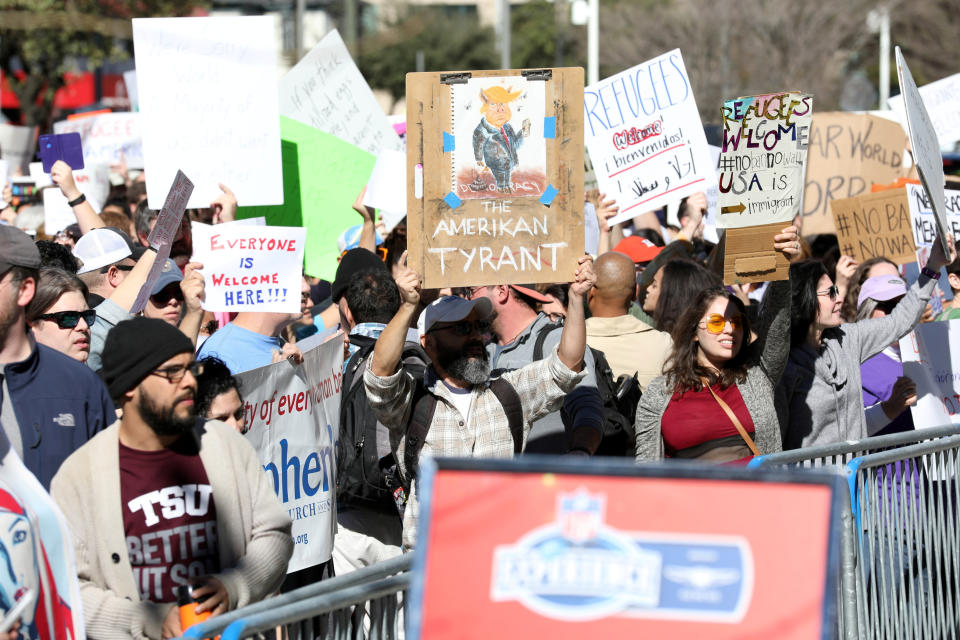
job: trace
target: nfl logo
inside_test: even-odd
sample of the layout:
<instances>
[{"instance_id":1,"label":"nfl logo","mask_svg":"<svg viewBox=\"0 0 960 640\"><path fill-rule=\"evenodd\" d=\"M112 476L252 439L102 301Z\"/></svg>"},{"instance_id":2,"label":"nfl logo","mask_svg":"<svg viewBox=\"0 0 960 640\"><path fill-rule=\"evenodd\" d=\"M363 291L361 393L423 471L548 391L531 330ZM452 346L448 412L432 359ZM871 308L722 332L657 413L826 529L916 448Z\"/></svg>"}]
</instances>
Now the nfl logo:
<instances>
[{"instance_id":1,"label":"nfl logo","mask_svg":"<svg viewBox=\"0 0 960 640\"><path fill-rule=\"evenodd\" d=\"M563 536L572 542L583 543L596 537L604 520L605 502L605 496L601 494L590 494L582 488L571 494L560 494L558 498L558 525Z\"/></svg>"}]
</instances>

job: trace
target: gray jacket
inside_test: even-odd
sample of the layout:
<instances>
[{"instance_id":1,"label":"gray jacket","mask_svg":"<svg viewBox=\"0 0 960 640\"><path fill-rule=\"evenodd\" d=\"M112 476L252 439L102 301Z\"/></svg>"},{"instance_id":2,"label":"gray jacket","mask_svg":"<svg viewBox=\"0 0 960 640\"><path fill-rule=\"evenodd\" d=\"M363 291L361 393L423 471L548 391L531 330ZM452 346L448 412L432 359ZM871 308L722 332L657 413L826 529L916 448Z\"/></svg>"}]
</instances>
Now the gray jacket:
<instances>
[{"instance_id":1,"label":"gray jacket","mask_svg":"<svg viewBox=\"0 0 960 640\"><path fill-rule=\"evenodd\" d=\"M106 299L96 307L97 315L96 321L90 329L90 351L86 365L96 372L100 371L102 367L102 354L108 332L122 321L132 319L133 315L109 299Z\"/></svg>"},{"instance_id":2,"label":"gray jacket","mask_svg":"<svg viewBox=\"0 0 960 640\"><path fill-rule=\"evenodd\" d=\"M883 318L864 320L824 331L819 353L811 346L803 344L791 349L786 369L777 388L777 406L783 428L784 448L791 449L864 438L868 436L862 399L861 364L912 330L918 323L936 285L936 281L921 275L890 315Z\"/></svg>"},{"instance_id":3,"label":"gray jacket","mask_svg":"<svg viewBox=\"0 0 960 640\"><path fill-rule=\"evenodd\" d=\"M755 329L759 338L745 348L750 350L746 380L737 386L754 423L754 441L761 454L773 453L781 450L781 434L774 401L774 391L786 364L789 348L791 299L790 281L779 281L768 286L761 308L759 328ZM674 386L665 375L654 379L643 393L636 415L636 461L651 461L664 459L664 447L661 429L662 417L674 392Z\"/></svg>"}]
</instances>

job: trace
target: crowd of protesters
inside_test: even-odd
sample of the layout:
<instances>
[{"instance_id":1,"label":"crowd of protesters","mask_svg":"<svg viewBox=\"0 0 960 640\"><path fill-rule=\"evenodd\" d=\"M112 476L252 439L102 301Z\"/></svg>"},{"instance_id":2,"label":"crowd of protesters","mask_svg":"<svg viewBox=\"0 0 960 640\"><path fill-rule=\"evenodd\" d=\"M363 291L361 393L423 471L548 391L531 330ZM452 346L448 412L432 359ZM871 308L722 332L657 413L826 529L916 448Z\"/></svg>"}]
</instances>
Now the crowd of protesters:
<instances>
[{"instance_id":1,"label":"crowd of protesters","mask_svg":"<svg viewBox=\"0 0 960 640\"><path fill-rule=\"evenodd\" d=\"M86 630L94 638L167 638L181 635L175 590L189 582L202 610L217 614L267 597L281 586L292 551L291 524L244 433L243 390L235 375L283 360L302 361L296 340L339 325L346 347L340 421L341 438L359 435L368 457L341 446L337 484L338 532L334 540L333 570L342 573L401 553L417 544L417 469L422 455L505 457L522 455L623 456L642 461L682 459L741 464L756 455L913 428L909 407L916 402L916 384L904 377L897 344L918 322L934 320L928 305L944 265L953 291L960 292L960 263L937 242L917 281L907 285L895 264L882 259L859 263L839 253L835 237L803 238L801 217L785 225L771 246L790 260L789 280L753 285L722 285L723 248L702 238L708 199L701 193L684 199L675 226L656 211L610 226L617 206L602 194L591 194L601 232L598 255L582 257L557 284L535 285L523 282L423 291L420 276L407 262L405 222L387 232L357 198L358 223L337 240L342 253L333 283L303 276L301 312L216 314L204 311L203 265L192 261L191 220L217 224L236 219L237 201L227 185L208 209L189 210L142 313L130 313L158 253L146 242L158 214L148 208L142 176L115 187L102 212L80 196L69 167L58 161L50 175L76 213L77 224L50 238L4 191L0 229L0 360L2 437L58 503L72 535ZM372 456L380 473L373 487L350 484L350 470ZM956 318L959 297L938 318ZM610 389L627 403L610 403Z\"/></svg>"}]
</instances>

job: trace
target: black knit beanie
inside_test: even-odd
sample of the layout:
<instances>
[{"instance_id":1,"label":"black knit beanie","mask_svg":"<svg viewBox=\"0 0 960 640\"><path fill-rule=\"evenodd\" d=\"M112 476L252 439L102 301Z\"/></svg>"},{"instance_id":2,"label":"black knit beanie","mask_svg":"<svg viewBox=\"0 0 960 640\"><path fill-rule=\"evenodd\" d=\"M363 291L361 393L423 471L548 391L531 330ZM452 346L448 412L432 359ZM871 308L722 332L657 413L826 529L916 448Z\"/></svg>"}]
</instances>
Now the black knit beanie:
<instances>
[{"instance_id":1,"label":"black knit beanie","mask_svg":"<svg viewBox=\"0 0 960 640\"><path fill-rule=\"evenodd\" d=\"M194 351L194 347L190 339L174 326L162 320L142 317L137 317L119 323L108 333L102 354L102 368L101 375L115 404L119 407L123 402L123 395L138 385L147 375L169 359L179 354Z\"/></svg>"}]
</instances>

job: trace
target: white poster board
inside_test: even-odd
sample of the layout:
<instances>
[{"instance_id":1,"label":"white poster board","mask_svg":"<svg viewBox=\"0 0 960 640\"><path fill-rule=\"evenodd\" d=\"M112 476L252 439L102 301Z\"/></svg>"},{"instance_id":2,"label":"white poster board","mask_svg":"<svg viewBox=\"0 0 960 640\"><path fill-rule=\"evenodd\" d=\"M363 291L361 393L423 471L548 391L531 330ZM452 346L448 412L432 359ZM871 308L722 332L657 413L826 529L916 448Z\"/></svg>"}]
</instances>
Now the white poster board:
<instances>
[{"instance_id":1,"label":"white poster board","mask_svg":"<svg viewBox=\"0 0 960 640\"><path fill-rule=\"evenodd\" d=\"M304 353L304 362L296 367L285 361L239 374L244 400L245 425L249 430L246 436L255 449L277 495L293 521L292 534L295 545L287 572L295 572L330 560L336 528L336 450L339 431L339 411L343 361L343 341L334 340Z\"/></svg>"},{"instance_id":2,"label":"white poster board","mask_svg":"<svg viewBox=\"0 0 960 640\"><path fill-rule=\"evenodd\" d=\"M679 48L586 87L584 95L585 117L584 121L585 141L594 169L600 191L618 202L619 214L609 220L612 225L699 191L705 192L718 183L689 78Z\"/></svg>"},{"instance_id":3,"label":"white poster board","mask_svg":"<svg viewBox=\"0 0 960 640\"><path fill-rule=\"evenodd\" d=\"M936 133L919 92L899 47L896 47L896 58L901 94L903 96L909 135L913 157L921 180L932 203L937 225L940 232L945 254L949 255L946 213L944 206L944 189L945 181L942 160Z\"/></svg>"},{"instance_id":4,"label":"white poster board","mask_svg":"<svg viewBox=\"0 0 960 640\"><path fill-rule=\"evenodd\" d=\"M376 209L388 232L392 230L406 214L406 152L391 150L384 150L378 156L366 188L363 204Z\"/></svg>"},{"instance_id":5,"label":"white poster board","mask_svg":"<svg viewBox=\"0 0 960 640\"><path fill-rule=\"evenodd\" d=\"M75 132L80 134L85 164L103 164L108 165L119 162L122 155L129 168L143 168L143 160L141 138L139 126L139 114L128 112L116 112L54 123L54 133L59 134Z\"/></svg>"},{"instance_id":6,"label":"white poster board","mask_svg":"<svg viewBox=\"0 0 960 640\"><path fill-rule=\"evenodd\" d=\"M9 162L10 172L14 173L19 169L22 175L28 175L28 166L35 156L36 148L36 129L32 127L18 126L7 124L0 124L0 157Z\"/></svg>"},{"instance_id":7,"label":"white poster board","mask_svg":"<svg viewBox=\"0 0 960 640\"><path fill-rule=\"evenodd\" d=\"M918 402L911 410L915 428L919 429L946 425L952 423L960 423L960 352L960 319L938 322L922 323L912 332L900 340L900 346L904 375L912 379L917 385Z\"/></svg>"},{"instance_id":8,"label":"white poster board","mask_svg":"<svg viewBox=\"0 0 960 640\"><path fill-rule=\"evenodd\" d=\"M73 172L74 180L78 189L86 196L87 200L97 213L101 210L110 192L109 171L108 166L101 164L88 165L83 169ZM76 217L66 198L57 186L49 186L43 190L43 200L45 220L45 231L48 235L52 235L77 222Z\"/></svg>"},{"instance_id":9,"label":"white poster board","mask_svg":"<svg viewBox=\"0 0 960 640\"><path fill-rule=\"evenodd\" d=\"M133 30L142 137L149 206L159 210L179 168L196 184L187 208L207 207L221 193L218 182L230 186L242 206L283 204L279 108L276 87L278 66L275 39L274 16L248 16L240 17L157 18L133 19Z\"/></svg>"},{"instance_id":10,"label":"white poster board","mask_svg":"<svg viewBox=\"0 0 960 640\"><path fill-rule=\"evenodd\" d=\"M960 73L920 87L918 90L929 115L938 141L941 146L948 146L960 139ZM905 122L905 115L904 100L901 94L888 99L888 103L891 109L899 115L901 122Z\"/></svg>"},{"instance_id":11,"label":"white poster board","mask_svg":"<svg viewBox=\"0 0 960 640\"><path fill-rule=\"evenodd\" d=\"M384 150L404 151L403 144L390 124L349 53L339 33L333 29L295 66L280 80L280 114L328 133L374 154L378 154Z\"/></svg>"},{"instance_id":12,"label":"white poster board","mask_svg":"<svg viewBox=\"0 0 960 640\"><path fill-rule=\"evenodd\" d=\"M203 309L216 312L233 311L249 311L295 313L300 312L303 256L306 229L299 227L279 227L231 224L231 225L193 226L194 261L204 264L205 294Z\"/></svg>"},{"instance_id":13,"label":"white poster board","mask_svg":"<svg viewBox=\"0 0 960 640\"><path fill-rule=\"evenodd\" d=\"M131 111L139 111L139 98L136 71L134 70L124 71L123 76L130 104Z\"/></svg>"}]
</instances>

